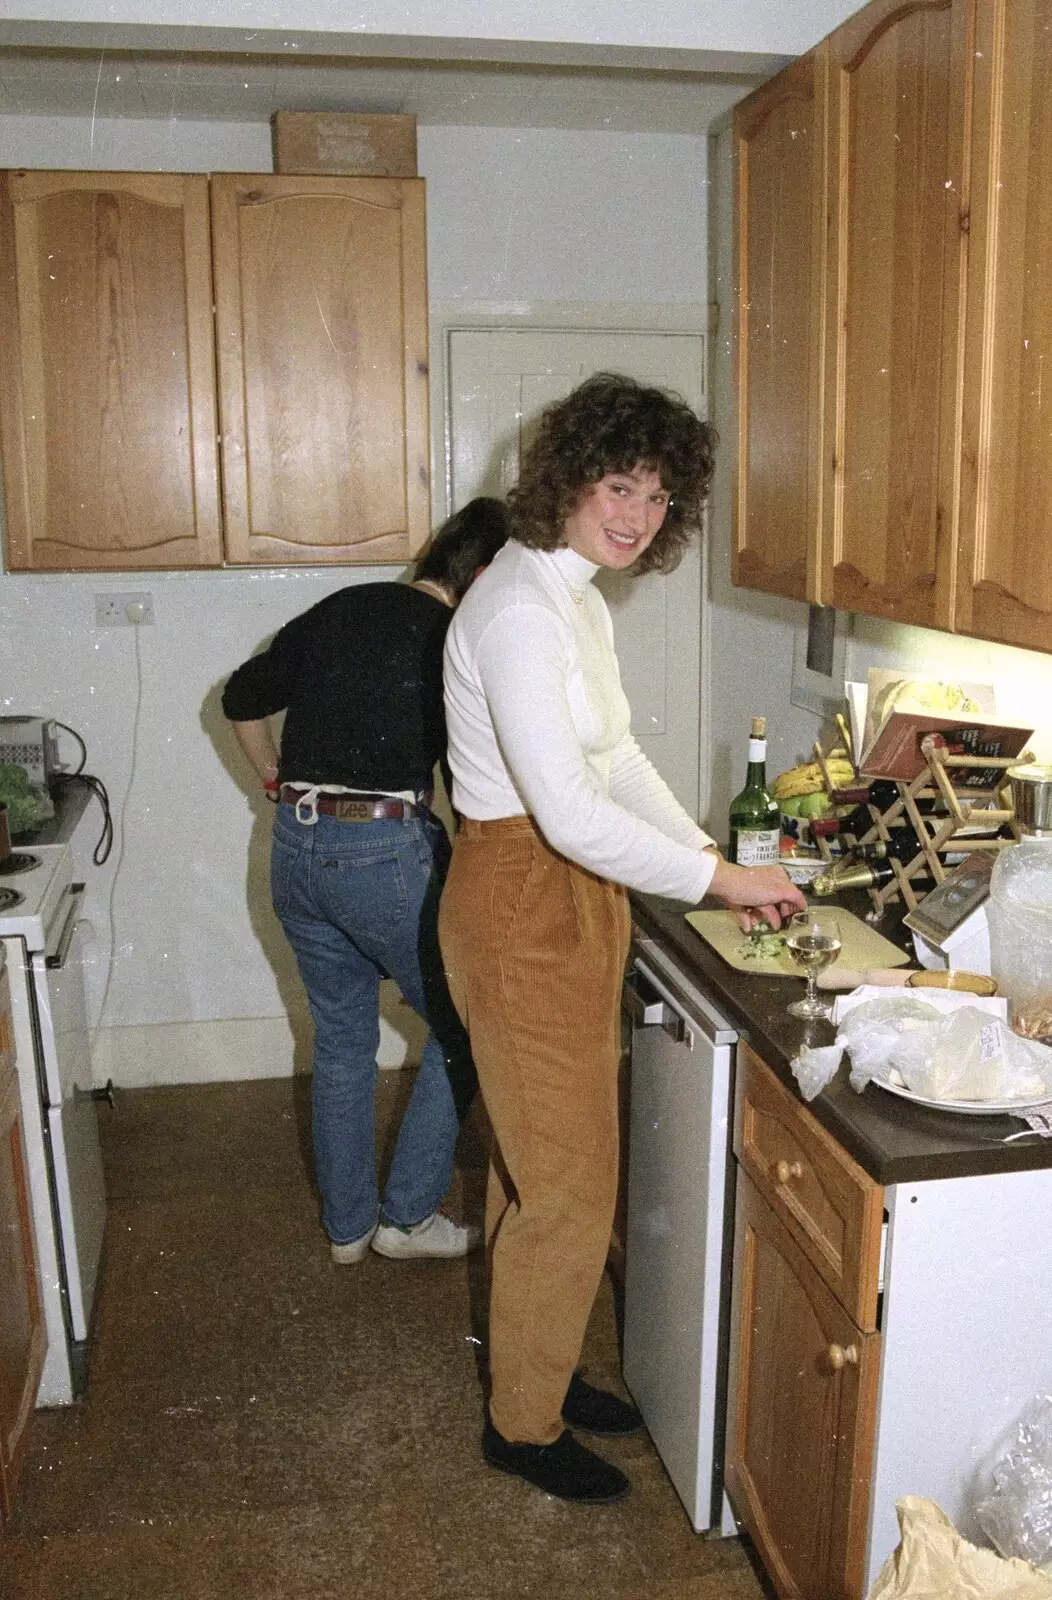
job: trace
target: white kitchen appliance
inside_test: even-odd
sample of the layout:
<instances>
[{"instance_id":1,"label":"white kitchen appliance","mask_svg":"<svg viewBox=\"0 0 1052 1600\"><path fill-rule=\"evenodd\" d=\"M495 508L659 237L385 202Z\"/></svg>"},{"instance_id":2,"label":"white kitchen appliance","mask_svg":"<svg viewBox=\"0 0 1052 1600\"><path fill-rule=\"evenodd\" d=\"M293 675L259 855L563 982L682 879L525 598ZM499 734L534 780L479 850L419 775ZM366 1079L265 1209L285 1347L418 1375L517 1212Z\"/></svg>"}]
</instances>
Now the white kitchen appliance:
<instances>
[{"instance_id":1,"label":"white kitchen appliance","mask_svg":"<svg viewBox=\"0 0 1052 1600\"><path fill-rule=\"evenodd\" d=\"M976 851L969 855L921 900L903 919L912 932L915 954L920 965L931 970L946 969L968 971L989 976L991 972L991 955L986 906L994 857L993 853Z\"/></svg>"},{"instance_id":2,"label":"white kitchen appliance","mask_svg":"<svg viewBox=\"0 0 1052 1600\"><path fill-rule=\"evenodd\" d=\"M86 1387L88 1338L105 1221L105 1194L85 1002L83 964L91 927L81 917L84 885L72 883L72 849L67 843L14 851L0 866L0 933L7 955L32 1215L36 1239L48 1345L36 1405L68 1405Z\"/></svg>"},{"instance_id":3,"label":"white kitchen appliance","mask_svg":"<svg viewBox=\"0 0 1052 1600\"><path fill-rule=\"evenodd\" d=\"M53 720L36 717L0 716L0 764L14 764L24 769L31 784L48 788L55 773L59 770L57 723Z\"/></svg>"},{"instance_id":4,"label":"white kitchen appliance","mask_svg":"<svg viewBox=\"0 0 1052 1600\"><path fill-rule=\"evenodd\" d=\"M632 1025L630 1121L624 1323L624 1376L658 1452L697 1532L716 1526L728 1534L737 1531L722 1486L726 1370L729 1335L729 1243L732 1232L731 1083L737 1033L649 939L635 939L623 992L623 1008Z\"/></svg>"}]
</instances>

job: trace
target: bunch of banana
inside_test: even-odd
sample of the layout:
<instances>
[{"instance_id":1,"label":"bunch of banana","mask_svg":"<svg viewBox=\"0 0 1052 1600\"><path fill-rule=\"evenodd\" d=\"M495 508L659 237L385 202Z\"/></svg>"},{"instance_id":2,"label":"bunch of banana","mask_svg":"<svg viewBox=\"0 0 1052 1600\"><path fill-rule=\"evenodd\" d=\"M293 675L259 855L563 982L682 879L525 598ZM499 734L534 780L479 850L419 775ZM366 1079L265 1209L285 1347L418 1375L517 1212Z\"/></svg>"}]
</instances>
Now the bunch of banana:
<instances>
[{"instance_id":1,"label":"bunch of banana","mask_svg":"<svg viewBox=\"0 0 1052 1600\"><path fill-rule=\"evenodd\" d=\"M774 781L772 793L780 808L786 814L801 817L823 816L833 810L819 762L801 763L779 775ZM854 769L844 750L838 747L826 757L826 767L833 787L847 787L856 781Z\"/></svg>"},{"instance_id":2,"label":"bunch of banana","mask_svg":"<svg viewBox=\"0 0 1052 1600\"><path fill-rule=\"evenodd\" d=\"M778 775L774 782L772 793L776 800L790 799L822 791L826 787L819 762L815 761L796 766ZM854 769L844 750L838 747L826 757L826 765L833 787L848 787L856 781Z\"/></svg>"}]
</instances>

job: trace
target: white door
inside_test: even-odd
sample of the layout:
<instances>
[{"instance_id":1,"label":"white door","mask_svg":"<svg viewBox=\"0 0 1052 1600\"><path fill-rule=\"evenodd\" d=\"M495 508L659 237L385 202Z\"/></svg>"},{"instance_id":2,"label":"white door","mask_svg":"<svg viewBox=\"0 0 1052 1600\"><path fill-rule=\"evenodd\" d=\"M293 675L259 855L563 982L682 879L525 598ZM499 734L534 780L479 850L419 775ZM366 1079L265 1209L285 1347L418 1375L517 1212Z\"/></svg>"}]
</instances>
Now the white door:
<instances>
[{"instance_id":1,"label":"white door","mask_svg":"<svg viewBox=\"0 0 1052 1600\"><path fill-rule=\"evenodd\" d=\"M516 480L521 451L529 441L541 410L598 370L612 370L677 391L699 414L704 414L704 341L701 335L565 330L453 329L448 336L448 433L450 456L450 511L457 509L479 493L502 497ZM636 578L605 572L598 581L611 610L623 683L632 709L633 734L692 817L699 816L699 705L703 562L696 544L673 574Z\"/></svg>"}]
</instances>

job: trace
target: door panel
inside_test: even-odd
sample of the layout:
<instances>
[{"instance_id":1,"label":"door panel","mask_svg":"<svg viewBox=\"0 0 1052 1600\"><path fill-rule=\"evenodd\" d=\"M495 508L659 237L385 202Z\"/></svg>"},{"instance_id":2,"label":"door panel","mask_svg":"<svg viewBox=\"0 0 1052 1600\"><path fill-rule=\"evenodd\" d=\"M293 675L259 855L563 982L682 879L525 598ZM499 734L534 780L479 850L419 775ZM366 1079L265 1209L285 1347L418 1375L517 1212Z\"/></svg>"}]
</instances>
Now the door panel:
<instances>
[{"instance_id":1,"label":"door panel","mask_svg":"<svg viewBox=\"0 0 1052 1600\"><path fill-rule=\"evenodd\" d=\"M212 184L226 550L229 563L408 561L429 534L428 415L423 179L216 175Z\"/></svg>"},{"instance_id":2,"label":"door panel","mask_svg":"<svg viewBox=\"0 0 1052 1600\"><path fill-rule=\"evenodd\" d=\"M449 332L449 423L452 511L480 493L503 496L516 480L521 452L530 440L541 410L598 370L615 370L676 391L700 414L704 414L704 340L700 335L532 330L479 329ZM598 581L611 610L622 679L632 710L634 736L686 809L697 817L699 790L699 702L703 558L696 543L672 575L651 574L641 581L624 574L603 573Z\"/></svg>"},{"instance_id":3,"label":"door panel","mask_svg":"<svg viewBox=\"0 0 1052 1600\"><path fill-rule=\"evenodd\" d=\"M821 600L818 549L821 515L822 306L824 295L825 154L824 113L826 51L823 47L802 58L735 109L737 217L735 232L735 373L737 385L738 452L732 575L734 583L799 600Z\"/></svg>"},{"instance_id":4,"label":"door panel","mask_svg":"<svg viewBox=\"0 0 1052 1600\"><path fill-rule=\"evenodd\" d=\"M1052 650L1052 383L1045 390L1044 363L1052 360L1052 126L1048 111L1052 85L1052 44L1047 7L1032 0L991 1L980 7L976 57L976 92L972 220L969 255L968 312L962 458L961 555L957 615L959 630L1022 647Z\"/></svg>"},{"instance_id":5,"label":"door panel","mask_svg":"<svg viewBox=\"0 0 1052 1600\"><path fill-rule=\"evenodd\" d=\"M205 176L140 173L12 172L5 175L0 201L0 388L11 570L132 569L218 565L220 554L208 181Z\"/></svg>"},{"instance_id":6,"label":"door panel","mask_svg":"<svg viewBox=\"0 0 1052 1600\"><path fill-rule=\"evenodd\" d=\"M952 618L956 518L955 463L958 408L958 323L965 205L964 131L967 82L968 0L879 0L835 32L830 41L829 107L832 210L829 238L827 331L826 460L833 467L833 493L826 497L823 599L836 607L928 627L950 627Z\"/></svg>"}]
</instances>

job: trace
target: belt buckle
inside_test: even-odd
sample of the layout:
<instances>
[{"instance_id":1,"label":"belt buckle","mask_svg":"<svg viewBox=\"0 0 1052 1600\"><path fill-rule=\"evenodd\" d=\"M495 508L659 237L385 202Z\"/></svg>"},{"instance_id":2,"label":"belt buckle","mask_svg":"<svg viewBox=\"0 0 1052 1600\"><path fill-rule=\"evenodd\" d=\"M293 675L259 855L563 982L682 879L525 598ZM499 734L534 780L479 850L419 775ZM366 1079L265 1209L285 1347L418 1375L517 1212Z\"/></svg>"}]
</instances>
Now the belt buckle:
<instances>
[{"instance_id":1,"label":"belt buckle","mask_svg":"<svg viewBox=\"0 0 1052 1600\"><path fill-rule=\"evenodd\" d=\"M372 821L375 813L375 802L347 798L340 798L336 803L335 812L338 820L356 822Z\"/></svg>"}]
</instances>

